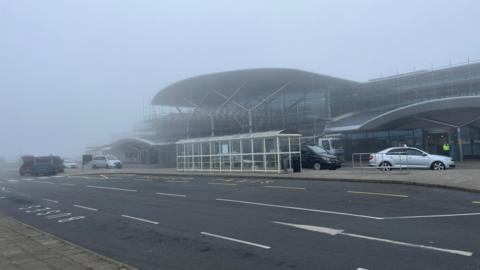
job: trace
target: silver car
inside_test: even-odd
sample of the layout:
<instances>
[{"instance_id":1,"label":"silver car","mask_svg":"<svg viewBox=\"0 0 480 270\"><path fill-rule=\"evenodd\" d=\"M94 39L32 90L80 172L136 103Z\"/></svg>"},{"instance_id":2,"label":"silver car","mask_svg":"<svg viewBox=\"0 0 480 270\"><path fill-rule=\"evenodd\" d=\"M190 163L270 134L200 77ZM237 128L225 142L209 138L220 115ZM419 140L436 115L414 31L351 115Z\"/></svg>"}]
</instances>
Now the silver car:
<instances>
[{"instance_id":1,"label":"silver car","mask_svg":"<svg viewBox=\"0 0 480 270\"><path fill-rule=\"evenodd\" d=\"M101 155L99 156L95 156L91 162L91 167L92 169L103 168L108 168L106 169L114 168L118 168L118 169L122 168L122 162L117 158L113 155Z\"/></svg>"},{"instance_id":2,"label":"silver car","mask_svg":"<svg viewBox=\"0 0 480 270\"><path fill-rule=\"evenodd\" d=\"M385 170L389 170L393 168L429 168L433 170L444 170L448 168L455 168L455 163L450 156L433 155L419 149L411 147L392 147L394 148L389 148L369 156L369 166L377 167Z\"/></svg>"}]
</instances>

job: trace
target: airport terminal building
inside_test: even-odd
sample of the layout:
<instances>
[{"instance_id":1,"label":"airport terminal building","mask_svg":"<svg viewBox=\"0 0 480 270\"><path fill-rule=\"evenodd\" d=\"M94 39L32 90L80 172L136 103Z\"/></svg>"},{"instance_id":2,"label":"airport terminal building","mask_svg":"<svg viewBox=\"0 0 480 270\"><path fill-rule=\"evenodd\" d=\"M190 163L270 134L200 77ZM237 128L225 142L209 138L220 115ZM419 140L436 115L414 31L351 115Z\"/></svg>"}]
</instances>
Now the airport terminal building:
<instances>
[{"instance_id":1,"label":"airport terminal building","mask_svg":"<svg viewBox=\"0 0 480 270\"><path fill-rule=\"evenodd\" d=\"M151 102L154 112L146 118L142 128L125 137L96 149L115 154L126 163L156 164L163 167L176 167L176 142L180 140L284 130L294 130L302 135L302 142L315 142L317 138L328 136L339 138L348 160L352 153L373 152L392 146L407 144L434 153L440 153L443 143L450 143L452 150L452 156L457 160L473 158L480 158L480 63L470 63L433 70L426 70L358 82L295 69L269 68L229 71L188 78L170 85L158 92Z\"/></svg>"}]
</instances>

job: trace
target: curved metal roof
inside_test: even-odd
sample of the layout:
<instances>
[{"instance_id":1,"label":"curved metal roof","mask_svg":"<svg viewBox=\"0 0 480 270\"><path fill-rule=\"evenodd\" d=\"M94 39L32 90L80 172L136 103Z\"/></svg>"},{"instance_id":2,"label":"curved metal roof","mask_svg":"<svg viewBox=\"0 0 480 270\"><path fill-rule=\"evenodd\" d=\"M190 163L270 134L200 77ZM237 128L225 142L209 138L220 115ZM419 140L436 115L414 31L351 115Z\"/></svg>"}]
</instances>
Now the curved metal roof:
<instances>
[{"instance_id":1,"label":"curved metal roof","mask_svg":"<svg viewBox=\"0 0 480 270\"><path fill-rule=\"evenodd\" d=\"M203 137L199 138L183 139L176 142L176 144L193 143L197 143L217 141L239 140L240 139L261 138L270 137L285 136L298 137L302 136L298 132L291 130L284 129L286 130L271 131L252 133L237 134L233 135L222 136L214 137L216 136L210 137Z\"/></svg>"},{"instance_id":2,"label":"curved metal roof","mask_svg":"<svg viewBox=\"0 0 480 270\"><path fill-rule=\"evenodd\" d=\"M239 88L241 93L245 95L253 94L258 95L267 95L279 88L286 83L290 82L288 89L330 89L352 87L360 83L296 69L276 68L259 68L257 69L251 69L230 71L208 74L185 79L170 85L161 90L153 99L151 105L163 105L192 107L192 101L197 103L201 101L203 106L208 107L215 107L224 102L225 98L215 93L215 91L219 92L224 95L228 96Z\"/></svg>"},{"instance_id":3,"label":"curved metal roof","mask_svg":"<svg viewBox=\"0 0 480 270\"><path fill-rule=\"evenodd\" d=\"M330 123L325 130L326 133L330 133L359 130L372 130L395 120L410 116L430 112L451 109L474 108L480 108L480 96L463 96L459 97L455 97L435 99L412 104L389 110L379 111L367 111L355 114L351 114L344 117L340 117Z\"/></svg>"}]
</instances>

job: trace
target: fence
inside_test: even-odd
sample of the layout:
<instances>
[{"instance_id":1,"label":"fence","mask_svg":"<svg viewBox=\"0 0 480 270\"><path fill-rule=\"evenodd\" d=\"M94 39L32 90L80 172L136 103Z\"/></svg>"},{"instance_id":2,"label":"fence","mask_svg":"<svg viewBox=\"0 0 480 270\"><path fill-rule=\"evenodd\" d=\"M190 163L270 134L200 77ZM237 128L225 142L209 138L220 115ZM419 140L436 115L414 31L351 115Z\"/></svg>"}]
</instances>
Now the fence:
<instances>
[{"instance_id":1,"label":"fence","mask_svg":"<svg viewBox=\"0 0 480 270\"><path fill-rule=\"evenodd\" d=\"M387 153L352 153L352 169L359 169L363 173L367 171L373 171L371 170L382 172L387 174L391 174L394 172L398 174L409 174L410 172L408 164L408 156L403 152L391 152Z\"/></svg>"}]
</instances>

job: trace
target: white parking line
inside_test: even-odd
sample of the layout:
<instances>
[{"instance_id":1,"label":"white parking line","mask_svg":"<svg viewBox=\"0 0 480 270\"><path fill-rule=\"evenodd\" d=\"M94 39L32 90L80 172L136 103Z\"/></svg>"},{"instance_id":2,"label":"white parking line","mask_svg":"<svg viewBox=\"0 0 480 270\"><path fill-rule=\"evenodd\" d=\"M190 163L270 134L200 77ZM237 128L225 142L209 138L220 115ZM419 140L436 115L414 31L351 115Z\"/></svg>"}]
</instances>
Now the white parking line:
<instances>
[{"instance_id":1,"label":"white parking line","mask_svg":"<svg viewBox=\"0 0 480 270\"><path fill-rule=\"evenodd\" d=\"M160 223L158 222L149 220L141 218L125 215L120 215L123 217L131 219L145 222L154 224L158 225Z\"/></svg>"},{"instance_id":2,"label":"white parking line","mask_svg":"<svg viewBox=\"0 0 480 270\"><path fill-rule=\"evenodd\" d=\"M231 241L244 244L253 246L265 249L270 249L271 247L264 245L251 242L233 238L223 236L215 234L205 232L201 232L202 235L204 235L222 239Z\"/></svg>"},{"instance_id":3,"label":"white parking line","mask_svg":"<svg viewBox=\"0 0 480 270\"><path fill-rule=\"evenodd\" d=\"M263 186L266 188L272 188L285 189L300 190L306 190L306 188L304 187L300 187L284 186Z\"/></svg>"},{"instance_id":4,"label":"white parking line","mask_svg":"<svg viewBox=\"0 0 480 270\"><path fill-rule=\"evenodd\" d=\"M35 180L37 181L33 181L31 182L36 183L51 184L55 184L52 182L47 181L43 181Z\"/></svg>"},{"instance_id":5,"label":"white parking line","mask_svg":"<svg viewBox=\"0 0 480 270\"><path fill-rule=\"evenodd\" d=\"M88 207L80 205L74 204L72 205L75 207L80 208L93 211L98 211L98 209Z\"/></svg>"},{"instance_id":6,"label":"white parking line","mask_svg":"<svg viewBox=\"0 0 480 270\"><path fill-rule=\"evenodd\" d=\"M85 187L90 188L104 189L115 190L124 191L133 192L137 192L137 190L127 189L111 187L101 186L96 186L88 185Z\"/></svg>"},{"instance_id":7,"label":"white parking line","mask_svg":"<svg viewBox=\"0 0 480 270\"><path fill-rule=\"evenodd\" d=\"M75 184L69 183L60 183L60 185L71 186L75 186Z\"/></svg>"},{"instance_id":8,"label":"white parking line","mask_svg":"<svg viewBox=\"0 0 480 270\"><path fill-rule=\"evenodd\" d=\"M152 182L152 180L150 179L137 179L139 178L135 179L135 180L140 181Z\"/></svg>"},{"instance_id":9,"label":"white parking line","mask_svg":"<svg viewBox=\"0 0 480 270\"><path fill-rule=\"evenodd\" d=\"M220 185L231 186L235 186L238 184L232 183L222 183L208 182L208 184L213 185Z\"/></svg>"},{"instance_id":10,"label":"white parking line","mask_svg":"<svg viewBox=\"0 0 480 270\"><path fill-rule=\"evenodd\" d=\"M254 205L271 207L288 209L304 211L321 213L348 216L363 218L381 220L384 218L371 216L341 212L331 211L316 209L305 208L290 206L278 205L261 203L244 201L218 198L215 200L221 201L237 203Z\"/></svg>"},{"instance_id":11,"label":"white parking line","mask_svg":"<svg viewBox=\"0 0 480 270\"><path fill-rule=\"evenodd\" d=\"M443 252L448 253L465 256L472 256L473 252L458 250L439 248L436 247L410 243L397 241L386 239L362 235L349 233L345 233L344 230L317 226L307 225L288 223L273 221L274 223L288 226L295 227L301 229L323 233L328 234L333 236L340 235L369 240L376 241L403 246L412 247Z\"/></svg>"},{"instance_id":12,"label":"white parking line","mask_svg":"<svg viewBox=\"0 0 480 270\"><path fill-rule=\"evenodd\" d=\"M191 181L177 180L166 180L168 181L164 181L166 182L181 183L188 183Z\"/></svg>"},{"instance_id":13,"label":"white parking line","mask_svg":"<svg viewBox=\"0 0 480 270\"><path fill-rule=\"evenodd\" d=\"M59 201L55 200L48 199L42 198L42 200L54 203L59 203Z\"/></svg>"},{"instance_id":14,"label":"white parking line","mask_svg":"<svg viewBox=\"0 0 480 270\"><path fill-rule=\"evenodd\" d=\"M186 197L186 195L180 194L166 193L162 193L158 192L155 194L159 195L170 196L182 197Z\"/></svg>"},{"instance_id":15,"label":"white parking line","mask_svg":"<svg viewBox=\"0 0 480 270\"><path fill-rule=\"evenodd\" d=\"M348 193L357 194L371 195L386 196L397 197L406 198L409 196L400 194L380 193L374 192L353 191L347 191Z\"/></svg>"},{"instance_id":16,"label":"white parking line","mask_svg":"<svg viewBox=\"0 0 480 270\"><path fill-rule=\"evenodd\" d=\"M476 212L478 213L467 213L449 214L430 215L406 216L392 217L384 217L383 219L387 220L396 219L411 219L426 218L430 218L449 217L468 216L473 216L480 215L480 212Z\"/></svg>"}]
</instances>

